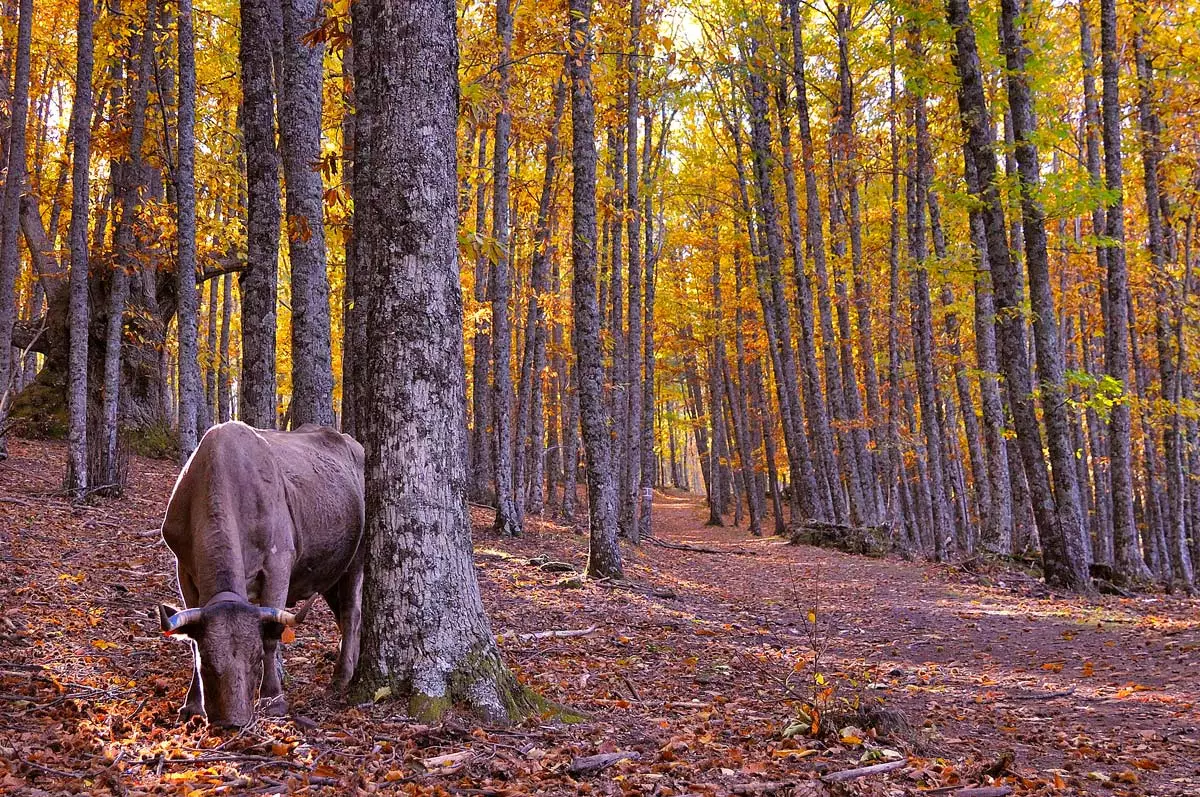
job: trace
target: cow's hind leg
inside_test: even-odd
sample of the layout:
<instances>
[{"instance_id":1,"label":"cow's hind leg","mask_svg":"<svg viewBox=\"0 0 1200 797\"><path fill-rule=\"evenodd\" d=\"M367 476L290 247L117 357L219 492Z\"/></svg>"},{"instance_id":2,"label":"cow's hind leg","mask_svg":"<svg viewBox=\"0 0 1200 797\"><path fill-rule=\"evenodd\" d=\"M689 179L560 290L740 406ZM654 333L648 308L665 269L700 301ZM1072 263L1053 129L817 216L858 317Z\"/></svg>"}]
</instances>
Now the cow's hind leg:
<instances>
[{"instance_id":1,"label":"cow's hind leg","mask_svg":"<svg viewBox=\"0 0 1200 797\"><path fill-rule=\"evenodd\" d=\"M335 669L332 688L337 691L343 690L348 686L357 666L361 634L361 596L363 577L363 567L360 556L356 560L342 577L324 596L336 618L341 638L337 663Z\"/></svg>"}]
</instances>

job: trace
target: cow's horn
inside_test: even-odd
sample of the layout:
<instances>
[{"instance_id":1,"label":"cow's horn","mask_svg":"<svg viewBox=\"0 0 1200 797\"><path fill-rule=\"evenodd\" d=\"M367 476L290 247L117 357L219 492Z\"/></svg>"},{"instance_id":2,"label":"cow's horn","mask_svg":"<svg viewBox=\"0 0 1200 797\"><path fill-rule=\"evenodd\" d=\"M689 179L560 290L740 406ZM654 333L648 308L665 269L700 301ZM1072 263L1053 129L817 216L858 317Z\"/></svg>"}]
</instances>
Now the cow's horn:
<instances>
[{"instance_id":1,"label":"cow's horn","mask_svg":"<svg viewBox=\"0 0 1200 797\"><path fill-rule=\"evenodd\" d=\"M184 626L201 620L203 615L203 608L190 608L177 612L168 619L166 634L174 633Z\"/></svg>"},{"instance_id":2,"label":"cow's horn","mask_svg":"<svg viewBox=\"0 0 1200 797\"><path fill-rule=\"evenodd\" d=\"M291 613L281 608L269 607L258 607L259 616L264 620L279 623L285 626L293 626L296 622L295 616Z\"/></svg>"},{"instance_id":3,"label":"cow's horn","mask_svg":"<svg viewBox=\"0 0 1200 797\"><path fill-rule=\"evenodd\" d=\"M295 624L299 624L303 622L314 604L318 594L316 592L305 601L301 605L295 615Z\"/></svg>"}]
</instances>

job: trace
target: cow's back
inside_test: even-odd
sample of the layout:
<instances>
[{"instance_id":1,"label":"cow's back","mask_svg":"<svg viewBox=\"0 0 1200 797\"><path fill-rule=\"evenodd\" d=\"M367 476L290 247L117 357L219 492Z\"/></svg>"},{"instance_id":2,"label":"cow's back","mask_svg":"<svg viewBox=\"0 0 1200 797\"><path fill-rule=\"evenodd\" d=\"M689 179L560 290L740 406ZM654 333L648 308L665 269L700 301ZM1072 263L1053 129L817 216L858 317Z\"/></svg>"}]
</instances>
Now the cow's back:
<instances>
[{"instance_id":1,"label":"cow's back","mask_svg":"<svg viewBox=\"0 0 1200 797\"><path fill-rule=\"evenodd\" d=\"M328 588L344 570L357 550L363 517L362 449L353 439L323 427L305 427L293 432L254 429L237 421L211 427L179 476L164 522L163 537L199 590L201 601L222 590L245 591L252 601L270 597L259 595L263 583L290 583L288 602Z\"/></svg>"}]
</instances>

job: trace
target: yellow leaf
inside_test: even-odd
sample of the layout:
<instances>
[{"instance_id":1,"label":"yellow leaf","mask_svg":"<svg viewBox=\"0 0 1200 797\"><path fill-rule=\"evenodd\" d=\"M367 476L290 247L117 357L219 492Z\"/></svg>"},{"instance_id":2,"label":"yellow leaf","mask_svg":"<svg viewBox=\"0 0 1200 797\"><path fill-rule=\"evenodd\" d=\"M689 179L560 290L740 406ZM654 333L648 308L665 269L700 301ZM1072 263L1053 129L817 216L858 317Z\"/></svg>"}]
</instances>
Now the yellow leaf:
<instances>
[{"instance_id":1,"label":"yellow leaf","mask_svg":"<svg viewBox=\"0 0 1200 797\"><path fill-rule=\"evenodd\" d=\"M392 690L390 686L383 686L376 690L373 696L373 701L378 702L392 695Z\"/></svg>"}]
</instances>

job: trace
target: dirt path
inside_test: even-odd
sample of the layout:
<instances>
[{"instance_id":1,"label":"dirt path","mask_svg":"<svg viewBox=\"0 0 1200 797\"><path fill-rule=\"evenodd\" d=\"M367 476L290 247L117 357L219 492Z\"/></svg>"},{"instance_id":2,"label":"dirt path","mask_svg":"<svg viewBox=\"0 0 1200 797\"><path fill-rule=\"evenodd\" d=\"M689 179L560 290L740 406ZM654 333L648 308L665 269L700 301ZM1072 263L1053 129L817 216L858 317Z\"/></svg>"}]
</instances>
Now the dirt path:
<instances>
[{"instance_id":1,"label":"dirt path","mask_svg":"<svg viewBox=\"0 0 1200 797\"><path fill-rule=\"evenodd\" d=\"M175 471L166 463L134 461L134 487L121 499L75 510L54 494L63 459L61 446L13 440L11 460L0 464L0 793L227 794L311 791L328 793L631 794L830 793L815 778L892 750L907 757L901 770L853 782L844 793L903 795L967 785L1005 785L1018 794L1200 795L1200 719L1192 702L1200 687L1200 603L1155 597L1089 602L1048 595L1027 577L989 574L995 585L945 567L857 557L749 537L742 529L708 529L695 496L660 493L655 505L658 538L728 551L701 554L648 544L624 548L629 583L590 582L528 564L539 554L583 568L587 538L559 524L533 519L521 540L494 539L486 510L475 510L477 564L492 624L509 661L526 684L589 713L586 722L570 726L532 721L514 729L474 728L466 720L435 727L413 725L389 702L352 707L327 692L336 637L323 604L287 652L292 718L260 721L234 737L180 724L174 714L186 689L189 656L182 646L161 640L151 611L157 602L173 600L172 560L155 533ZM614 750L637 754L597 774L572 775L571 759ZM831 734L813 740L796 721L815 694ZM528 639L520 634L594 627L587 637ZM429 759L451 753L466 755L448 766ZM985 774L1007 752L1015 763Z\"/></svg>"}]
</instances>

